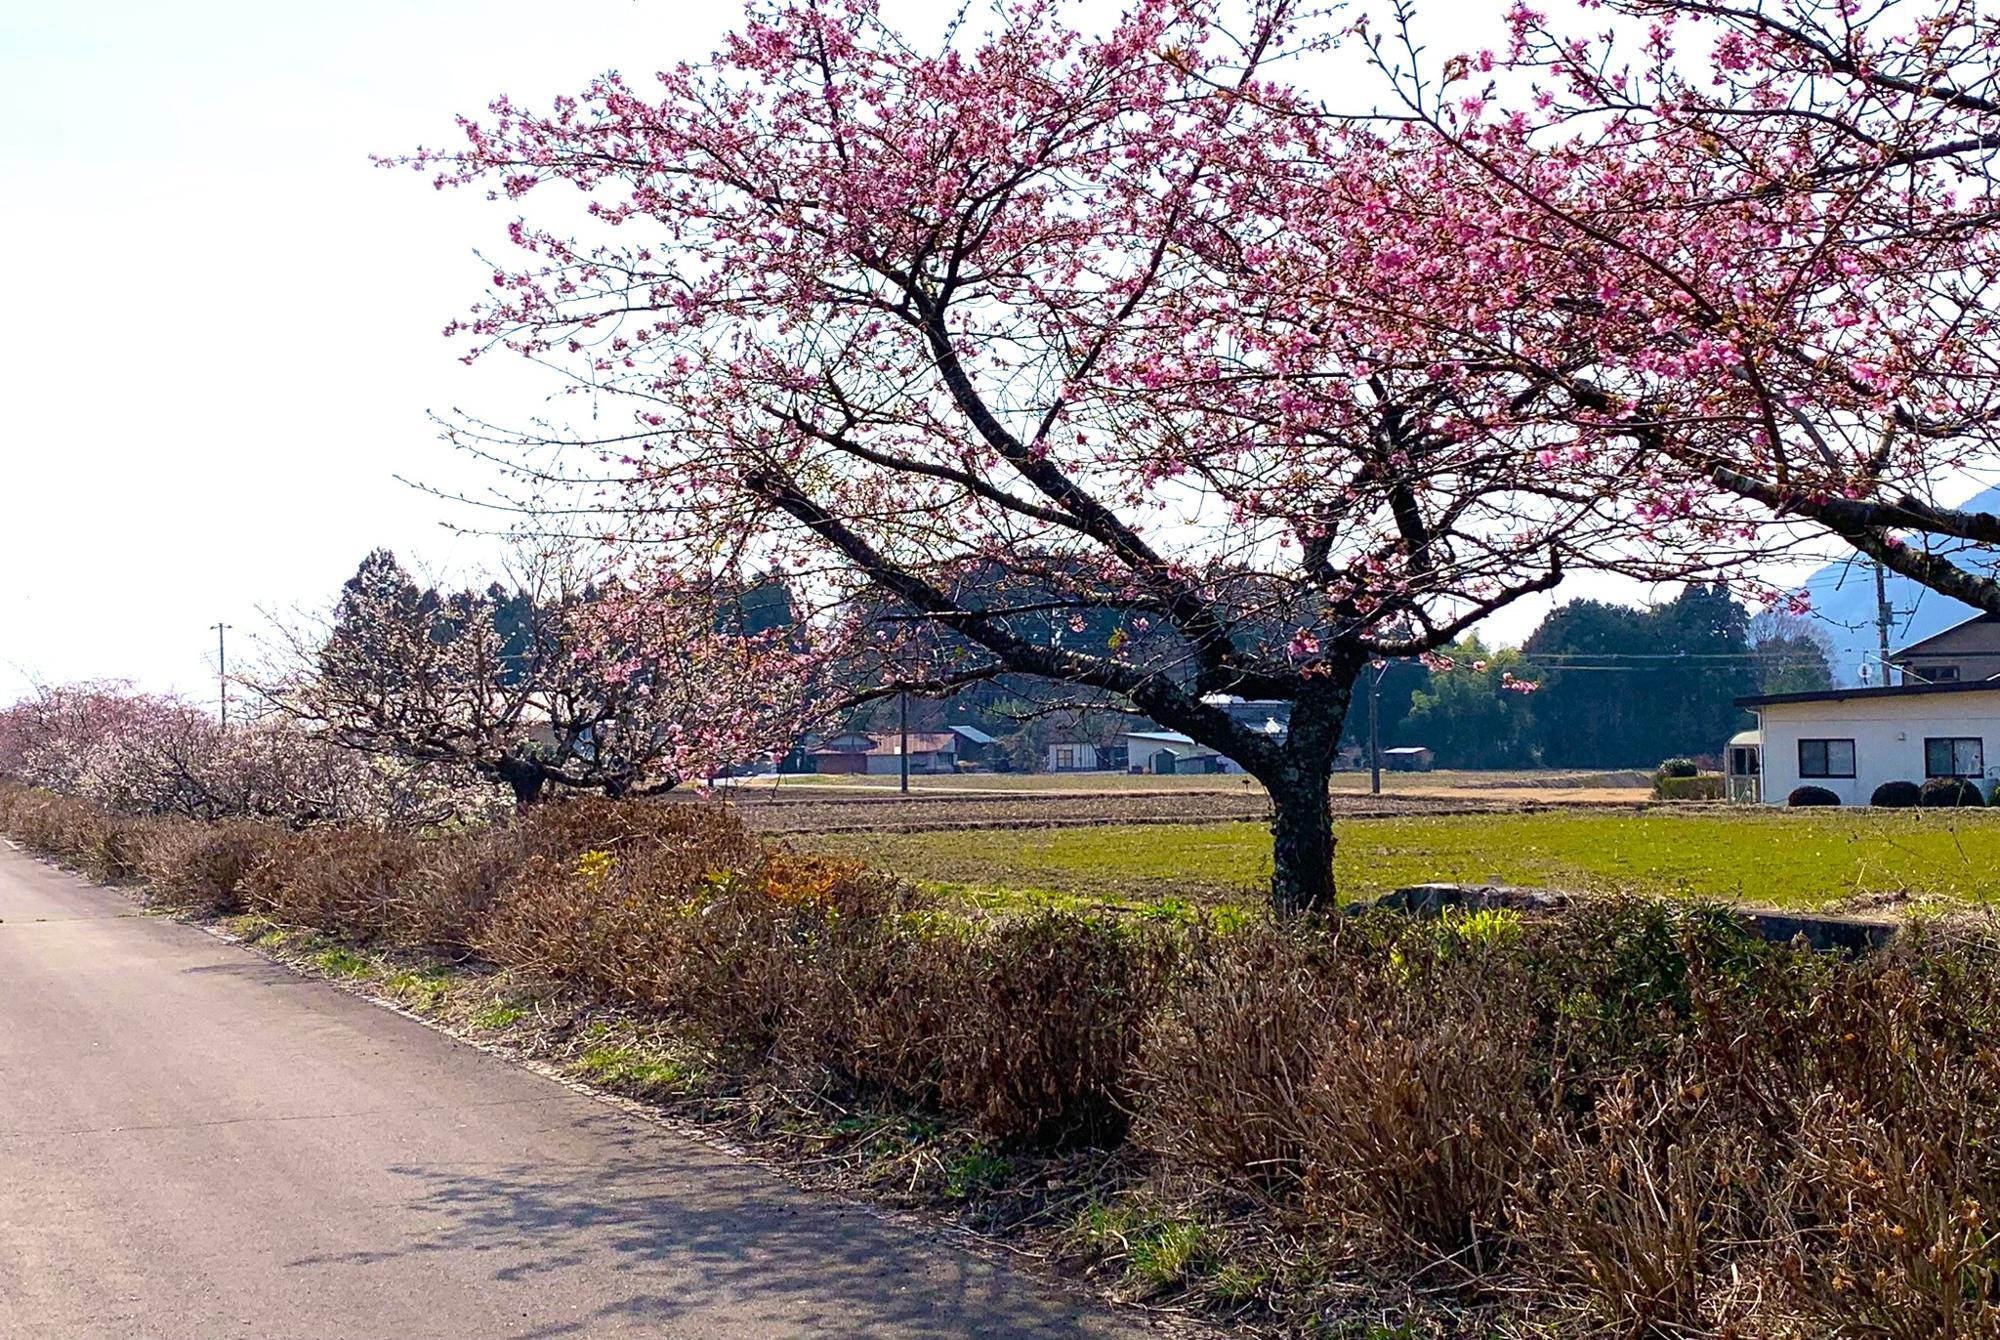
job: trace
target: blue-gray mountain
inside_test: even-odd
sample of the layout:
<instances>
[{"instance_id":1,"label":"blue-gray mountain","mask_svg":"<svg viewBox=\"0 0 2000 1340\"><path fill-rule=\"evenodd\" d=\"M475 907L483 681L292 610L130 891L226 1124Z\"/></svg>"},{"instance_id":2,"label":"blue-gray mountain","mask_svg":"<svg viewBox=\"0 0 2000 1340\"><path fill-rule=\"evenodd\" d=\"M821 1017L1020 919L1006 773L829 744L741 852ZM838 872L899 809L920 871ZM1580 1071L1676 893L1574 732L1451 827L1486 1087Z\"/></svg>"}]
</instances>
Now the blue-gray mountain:
<instances>
[{"instance_id":1,"label":"blue-gray mountain","mask_svg":"<svg viewBox=\"0 0 2000 1340\"><path fill-rule=\"evenodd\" d=\"M1828 564L1808 579L1816 619L1824 625L1835 649L1834 672L1841 685L1860 684L1863 661L1875 657L1878 644L1875 589L1871 565L1859 559ZM1892 649L1929 637L1975 615L1978 611L1893 573L1887 577L1888 599L1894 613L1890 636ZM1969 510L2000 511L2000 486L1977 495L1963 504ZM1969 566L2000 573L2000 557L1990 557L1982 564L1961 560Z\"/></svg>"}]
</instances>

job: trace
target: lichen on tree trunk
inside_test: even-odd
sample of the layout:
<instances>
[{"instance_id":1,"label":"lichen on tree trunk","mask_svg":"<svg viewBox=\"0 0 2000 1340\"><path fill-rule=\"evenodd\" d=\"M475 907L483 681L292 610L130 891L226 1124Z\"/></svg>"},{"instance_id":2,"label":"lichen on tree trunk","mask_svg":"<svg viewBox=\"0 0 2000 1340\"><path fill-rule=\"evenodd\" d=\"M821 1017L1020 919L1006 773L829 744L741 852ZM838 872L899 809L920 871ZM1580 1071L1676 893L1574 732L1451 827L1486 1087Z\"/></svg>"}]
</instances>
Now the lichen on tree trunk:
<instances>
[{"instance_id":1,"label":"lichen on tree trunk","mask_svg":"<svg viewBox=\"0 0 2000 1340\"><path fill-rule=\"evenodd\" d=\"M1333 865L1336 840L1333 830L1329 793L1330 772L1325 767L1287 769L1284 775L1265 780L1272 798L1273 868L1271 895L1274 909L1282 916L1304 915L1333 909L1336 894Z\"/></svg>"},{"instance_id":2,"label":"lichen on tree trunk","mask_svg":"<svg viewBox=\"0 0 2000 1340\"><path fill-rule=\"evenodd\" d=\"M1333 866L1336 843L1329 794L1332 764L1352 690L1352 674L1330 673L1297 699L1286 738L1274 764L1259 771L1272 800L1273 866L1271 894L1274 911L1283 917L1330 911L1335 905L1336 890Z\"/></svg>"}]
</instances>

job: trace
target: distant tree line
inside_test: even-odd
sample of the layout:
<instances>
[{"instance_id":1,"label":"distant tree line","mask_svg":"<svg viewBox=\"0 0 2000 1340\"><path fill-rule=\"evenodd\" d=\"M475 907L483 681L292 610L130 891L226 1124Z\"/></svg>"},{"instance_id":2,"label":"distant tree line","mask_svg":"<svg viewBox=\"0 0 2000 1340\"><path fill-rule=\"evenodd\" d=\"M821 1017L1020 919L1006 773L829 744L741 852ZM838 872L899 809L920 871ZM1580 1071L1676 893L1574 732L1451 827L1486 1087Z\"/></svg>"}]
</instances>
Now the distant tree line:
<instances>
[{"instance_id":1,"label":"distant tree line","mask_svg":"<svg viewBox=\"0 0 2000 1340\"><path fill-rule=\"evenodd\" d=\"M549 784L624 792L670 785L677 777L748 762L752 737L782 754L784 741L761 736L807 728L894 732L903 708L882 683L942 678L965 650L950 632L913 629L884 604L863 620L879 630L880 655L819 666L832 679L799 694L790 648L805 634L804 600L774 571L680 602L672 624L624 622L615 658L578 657L574 635L600 625L617 592L538 581L445 592L417 584L386 551L371 553L343 589L328 629L308 646L306 671L271 697L310 728L350 747L424 763L454 762L527 798ZM1695 584L1650 609L1580 599L1554 609L1520 648L1495 648L1469 636L1432 655L1386 660L1370 667L1343 726L1350 749L1368 739L1368 679L1377 678L1382 745L1426 745L1444 768L1649 768L1668 756L1718 756L1728 737L1753 721L1735 702L1745 695L1831 687L1831 646L1810 620L1773 611L1756 615L1723 587ZM1053 695L1033 676L993 675L948 692L914 692L907 706L912 731L974 725L998 738L994 759L1023 770L1040 769L1051 740L1094 736L1106 744L1136 717L1117 695L1071 688ZM1184 651L1146 619L1119 608L1066 609L1059 598L1073 574L1054 564L1031 582L972 567L960 575L961 597L1000 610L1016 636L1055 648L1109 649L1184 674ZM705 686L725 677L759 684L764 698L855 704L814 720L802 709L743 724L692 750L683 723L712 717Z\"/></svg>"},{"instance_id":2,"label":"distant tree line","mask_svg":"<svg viewBox=\"0 0 2000 1340\"><path fill-rule=\"evenodd\" d=\"M1692 583L1667 602L1647 609L1582 599L1554 608L1520 648L1496 648L1468 636L1433 656L1389 660L1369 670L1380 679L1378 706L1383 746L1427 745L1443 768L1650 768L1669 756L1717 756L1730 735L1755 723L1735 700L1755 694L1819 690L1834 686L1832 644L1813 620L1775 610L1755 614L1723 587ZM913 698L908 712L912 730L931 731L962 724L976 725L1001 739L1001 753L1019 768L1039 768L1051 739L1076 737L1080 721L1114 731L1120 704L1110 696L1069 691L1053 697L1025 677L1002 676L939 699ZM1015 617L1024 634L1051 645L1093 647L1130 637L1130 622L1113 609L1063 623L1042 612ZM896 703L878 699L843 722L856 729L892 732L898 723ZM1344 722L1343 745L1364 748L1369 731L1366 675Z\"/></svg>"},{"instance_id":3,"label":"distant tree line","mask_svg":"<svg viewBox=\"0 0 2000 1340\"><path fill-rule=\"evenodd\" d=\"M1717 756L1730 735L1755 723L1735 702L1741 696L1831 688L1832 654L1824 634L1807 619L1775 611L1754 615L1723 588L1692 584L1671 601L1647 609L1583 599L1553 609L1520 649L1487 649L1475 637L1464 640L1432 663L1398 662L1384 669L1379 707L1384 745L1427 745L1443 767L1651 767L1667 756ZM1359 743L1367 733L1366 699L1359 699L1346 727L1349 740ZM1533 692L1509 691L1504 681L1534 684Z\"/></svg>"}]
</instances>

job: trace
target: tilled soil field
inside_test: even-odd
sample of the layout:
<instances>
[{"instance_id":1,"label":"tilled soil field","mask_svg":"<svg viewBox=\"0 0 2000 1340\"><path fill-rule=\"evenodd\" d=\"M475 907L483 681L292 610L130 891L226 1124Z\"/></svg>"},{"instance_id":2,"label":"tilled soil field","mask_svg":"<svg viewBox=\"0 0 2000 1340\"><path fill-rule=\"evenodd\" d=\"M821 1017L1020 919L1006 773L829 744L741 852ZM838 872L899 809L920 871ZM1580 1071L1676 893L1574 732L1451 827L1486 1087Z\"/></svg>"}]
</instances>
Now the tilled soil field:
<instances>
[{"instance_id":1,"label":"tilled soil field","mask_svg":"<svg viewBox=\"0 0 2000 1340\"><path fill-rule=\"evenodd\" d=\"M1139 792L961 796L841 795L745 787L729 798L752 829L772 835L823 833L904 833L986 829L1084 827L1111 825L1206 823L1267 818L1268 800L1260 788ZM1332 803L1337 819L1524 812L1554 807L1632 805L1631 800L1564 799L1560 806L1521 799L1449 796L1334 795Z\"/></svg>"}]
</instances>

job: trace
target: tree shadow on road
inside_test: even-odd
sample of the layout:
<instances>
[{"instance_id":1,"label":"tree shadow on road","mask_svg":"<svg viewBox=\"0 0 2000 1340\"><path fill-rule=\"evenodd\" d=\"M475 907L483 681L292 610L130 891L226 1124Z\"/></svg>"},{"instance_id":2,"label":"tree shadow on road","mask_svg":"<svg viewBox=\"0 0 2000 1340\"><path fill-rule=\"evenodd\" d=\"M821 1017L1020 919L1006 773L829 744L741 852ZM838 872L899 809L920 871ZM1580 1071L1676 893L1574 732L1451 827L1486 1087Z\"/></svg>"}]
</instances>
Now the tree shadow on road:
<instances>
[{"instance_id":1,"label":"tree shadow on road","mask_svg":"<svg viewBox=\"0 0 2000 1340\"><path fill-rule=\"evenodd\" d=\"M382 1249L305 1258L294 1266L356 1265L431 1253L484 1255L496 1288L522 1291L528 1325L515 1340L655 1330L668 1334L867 1337L1116 1336L1135 1332L1092 1301L1070 1297L918 1229L828 1197L802 1194L754 1166L609 1113L582 1118L550 1132L551 1152L588 1157L472 1165L409 1164L389 1170L412 1183L411 1218L424 1226L409 1242Z\"/></svg>"}]
</instances>

